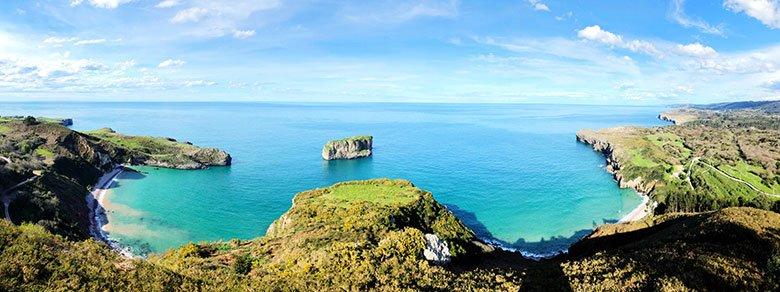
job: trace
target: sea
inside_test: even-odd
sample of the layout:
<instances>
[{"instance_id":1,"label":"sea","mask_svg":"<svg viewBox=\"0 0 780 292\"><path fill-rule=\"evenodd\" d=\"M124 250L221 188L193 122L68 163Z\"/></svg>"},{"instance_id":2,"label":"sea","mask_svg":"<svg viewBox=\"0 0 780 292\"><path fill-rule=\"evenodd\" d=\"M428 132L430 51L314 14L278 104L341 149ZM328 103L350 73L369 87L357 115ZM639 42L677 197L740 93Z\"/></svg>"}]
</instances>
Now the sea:
<instances>
[{"instance_id":1,"label":"sea","mask_svg":"<svg viewBox=\"0 0 780 292\"><path fill-rule=\"evenodd\" d=\"M112 239L139 256L163 252L190 242L256 238L264 235L269 225L289 208L296 193L342 181L387 177L407 179L433 195L484 240L532 256L547 256L560 252L601 224L616 222L643 201L632 189L620 189L605 167L604 157L589 146L576 141L574 133L583 128L594 129L625 125L652 126L667 124L655 118L665 107L528 104L423 104L401 103L214 103L210 102L182 103L143 102L128 103L74 102L0 103L0 115L24 115L72 118L74 130L89 130L108 127L124 134L162 136L228 151L233 156L233 166L197 170L177 170L149 167L133 167L138 173L126 172L116 180L104 203L109 223L103 227ZM374 156L363 159L324 162L320 154L324 142L353 135L374 135Z\"/></svg>"}]
</instances>

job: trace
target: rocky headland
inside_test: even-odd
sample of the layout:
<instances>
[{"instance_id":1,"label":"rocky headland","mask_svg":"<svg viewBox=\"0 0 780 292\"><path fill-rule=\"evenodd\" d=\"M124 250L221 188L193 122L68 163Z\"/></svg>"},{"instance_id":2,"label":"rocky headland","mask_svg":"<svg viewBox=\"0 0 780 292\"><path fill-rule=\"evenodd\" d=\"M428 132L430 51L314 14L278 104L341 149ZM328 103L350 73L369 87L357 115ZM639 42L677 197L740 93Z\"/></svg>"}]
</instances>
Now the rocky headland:
<instances>
[{"instance_id":1,"label":"rocky headland","mask_svg":"<svg viewBox=\"0 0 780 292\"><path fill-rule=\"evenodd\" d=\"M126 136L107 130L96 131L94 135L71 130L60 123L28 117L28 118L0 119L0 191L3 195L4 207L13 223L31 223L39 225L54 233L76 240L92 237L90 213L94 212L94 202L90 201L89 191L103 175L114 170L117 165L130 163L184 169L202 168L208 165L230 165L230 156L223 151L195 146L166 139L146 137Z\"/></svg>"},{"instance_id":2,"label":"rocky headland","mask_svg":"<svg viewBox=\"0 0 780 292\"><path fill-rule=\"evenodd\" d=\"M371 156L372 154L372 149L373 137L364 135L362 136L355 136L342 139L329 141L323 146L322 155L323 159L327 160L348 159L353 159Z\"/></svg>"},{"instance_id":3,"label":"rocky headland","mask_svg":"<svg viewBox=\"0 0 780 292\"><path fill-rule=\"evenodd\" d=\"M608 173L613 174L614 178L618 183L620 188L632 188L643 194L649 194L654 189L654 183L648 183L641 177L627 177L621 172L622 166L629 157L626 152L626 149L622 148L619 144L611 142L610 137L626 135L643 130L639 128L629 127L619 127L598 131L587 129L581 130L576 133L576 139L581 142L591 145L594 150L603 154L606 160L605 168Z\"/></svg>"},{"instance_id":4,"label":"rocky headland","mask_svg":"<svg viewBox=\"0 0 780 292\"><path fill-rule=\"evenodd\" d=\"M113 144L113 148L123 150L113 152L113 157L127 164L134 165L144 165L178 169L201 169L211 166L229 166L232 162L232 157L225 151L214 148L203 148L195 146L188 142L179 142L173 138L141 136L129 136L118 133L109 128L97 129L86 133L107 143Z\"/></svg>"},{"instance_id":5,"label":"rocky headland","mask_svg":"<svg viewBox=\"0 0 780 292\"><path fill-rule=\"evenodd\" d=\"M688 122L694 121L699 119L702 113L700 111L692 109L673 109L675 110L666 111L658 115L658 118L661 120L672 122L673 124L678 125L684 124Z\"/></svg>"}]
</instances>

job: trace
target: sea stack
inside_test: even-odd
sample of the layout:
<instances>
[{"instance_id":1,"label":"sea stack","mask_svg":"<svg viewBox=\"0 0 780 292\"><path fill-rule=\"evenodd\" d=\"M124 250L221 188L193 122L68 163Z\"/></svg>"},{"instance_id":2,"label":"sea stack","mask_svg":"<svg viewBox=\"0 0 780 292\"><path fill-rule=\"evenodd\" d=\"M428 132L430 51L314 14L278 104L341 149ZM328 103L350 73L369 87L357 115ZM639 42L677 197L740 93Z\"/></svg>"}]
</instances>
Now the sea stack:
<instances>
[{"instance_id":1,"label":"sea stack","mask_svg":"<svg viewBox=\"0 0 780 292\"><path fill-rule=\"evenodd\" d=\"M371 156L372 154L372 145L373 137L364 135L365 136L355 136L342 139L329 141L324 146L322 152L322 156L325 160L348 159L353 159Z\"/></svg>"}]
</instances>

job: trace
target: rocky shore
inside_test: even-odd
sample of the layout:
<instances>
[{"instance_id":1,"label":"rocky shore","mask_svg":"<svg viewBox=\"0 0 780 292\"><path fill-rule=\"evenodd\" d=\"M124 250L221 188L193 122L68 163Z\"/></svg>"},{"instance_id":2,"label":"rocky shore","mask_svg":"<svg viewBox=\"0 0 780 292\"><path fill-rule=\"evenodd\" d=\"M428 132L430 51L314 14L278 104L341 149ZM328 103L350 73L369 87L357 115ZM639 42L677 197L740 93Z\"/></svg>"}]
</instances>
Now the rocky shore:
<instances>
[{"instance_id":1,"label":"rocky shore","mask_svg":"<svg viewBox=\"0 0 780 292\"><path fill-rule=\"evenodd\" d=\"M349 159L353 159L371 156L372 152L373 136L354 136L342 139L329 141L323 146L322 153L322 157L326 160Z\"/></svg>"},{"instance_id":2,"label":"rocky shore","mask_svg":"<svg viewBox=\"0 0 780 292\"><path fill-rule=\"evenodd\" d=\"M605 137L598 132L588 129L577 131L576 137L577 141L590 145L594 150L603 154L605 158L605 169L611 174L617 182L620 188L633 188L644 200L634 210L620 220L621 223L636 221L640 220L648 215L652 214L652 210L657 204L651 200L650 195L655 186L655 183L646 183L641 176L631 179L626 178L622 171L623 149L619 149L614 145ZM613 132L629 132L637 130L630 127L623 127L619 128L608 129Z\"/></svg>"},{"instance_id":3,"label":"rocky shore","mask_svg":"<svg viewBox=\"0 0 780 292\"><path fill-rule=\"evenodd\" d=\"M625 178L622 172L620 171L623 157L623 149L618 148L614 145L599 132L588 129L577 131L576 137L577 141L591 145L594 150L603 154L606 160L606 170L611 174L613 174L614 178L618 183L620 188L632 188L643 194L649 194L654 189L654 184L644 182L641 177L630 179ZM629 132L637 130L631 127L620 127L608 129L613 132Z\"/></svg>"}]
</instances>

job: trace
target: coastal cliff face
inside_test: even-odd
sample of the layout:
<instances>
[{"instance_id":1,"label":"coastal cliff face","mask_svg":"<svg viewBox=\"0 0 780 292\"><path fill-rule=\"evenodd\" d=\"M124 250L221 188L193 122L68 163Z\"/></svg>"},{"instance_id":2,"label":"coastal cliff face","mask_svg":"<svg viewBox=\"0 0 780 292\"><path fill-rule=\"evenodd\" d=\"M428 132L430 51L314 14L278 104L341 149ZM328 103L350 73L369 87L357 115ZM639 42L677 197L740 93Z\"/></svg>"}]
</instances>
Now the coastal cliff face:
<instances>
[{"instance_id":1,"label":"coastal cliff face","mask_svg":"<svg viewBox=\"0 0 780 292\"><path fill-rule=\"evenodd\" d=\"M182 143L172 138L168 138L141 136L129 136L120 134L109 128L87 132L87 134L94 136L122 151L115 152L113 157L125 163L133 165L144 165L178 169L201 169L211 166L227 166L232 164L232 158L227 152L214 148L202 148L194 146L189 143Z\"/></svg>"},{"instance_id":2,"label":"coastal cliff face","mask_svg":"<svg viewBox=\"0 0 780 292\"><path fill-rule=\"evenodd\" d=\"M688 117L684 123L675 116L663 115L669 119L675 119L678 125L648 128L630 127L620 127L598 130L583 130L577 133L577 140L591 145L594 149L603 153L607 162L606 169L615 176L621 187L632 187L650 196L657 205L654 213L711 211L727 207L746 206L769 210L780 211L780 147L780 116L753 111L723 111L681 110L686 114L695 113L695 119Z\"/></svg>"},{"instance_id":3,"label":"coastal cliff face","mask_svg":"<svg viewBox=\"0 0 780 292\"><path fill-rule=\"evenodd\" d=\"M373 136L354 136L352 137L330 141L325 144L322 150L322 156L325 160L348 159L367 157L372 155L372 150Z\"/></svg>"},{"instance_id":4,"label":"coastal cliff face","mask_svg":"<svg viewBox=\"0 0 780 292\"><path fill-rule=\"evenodd\" d=\"M621 171L622 165L628 158L625 152L626 150L610 142L609 138L601 132L585 129L577 132L576 137L578 141L591 145L595 151L602 153L606 160L605 169L612 174L615 179L618 183L620 188L632 188L643 194L648 194L652 192L656 182L648 182L643 178L638 176L634 177L628 177ZM641 129L628 127L608 129L612 132L633 133L637 131L641 131Z\"/></svg>"},{"instance_id":5,"label":"coastal cliff face","mask_svg":"<svg viewBox=\"0 0 780 292\"><path fill-rule=\"evenodd\" d=\"M224 165L230 163L230 156L222 151L167 141L167 146L172 143L181 145L177 147L157 148L151 151L152 155L121 145L135 143L137 137L115 135L110 140L68 129L58 122L40 121L32 119L0 119L0 156L3 160L0 164L0 189L11 220L16 224L31 223L39 225L54 233L73 239L84 239L90 237L90 209L85 196L102 175L114 168L115 165L131 161L143 164L177 168L200 168L204 165ZM183 159L175 158L184 156L191 159ZM136 159L143 156L148 159Z\"/></svg>"}]
</instances>

